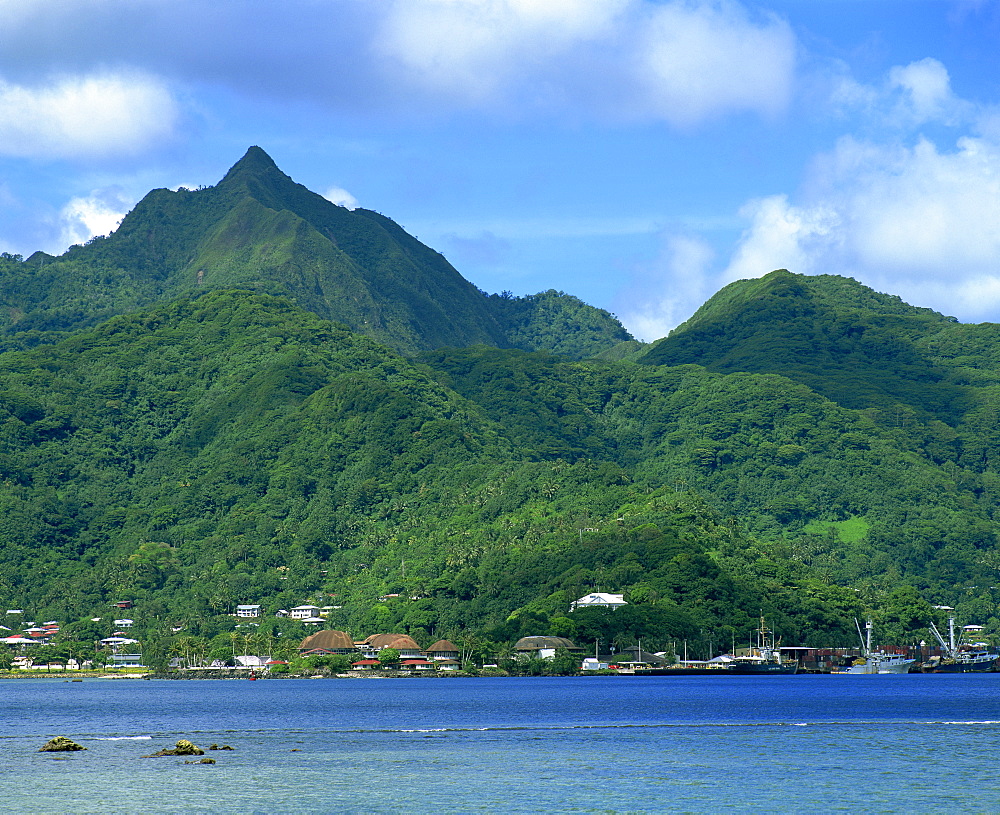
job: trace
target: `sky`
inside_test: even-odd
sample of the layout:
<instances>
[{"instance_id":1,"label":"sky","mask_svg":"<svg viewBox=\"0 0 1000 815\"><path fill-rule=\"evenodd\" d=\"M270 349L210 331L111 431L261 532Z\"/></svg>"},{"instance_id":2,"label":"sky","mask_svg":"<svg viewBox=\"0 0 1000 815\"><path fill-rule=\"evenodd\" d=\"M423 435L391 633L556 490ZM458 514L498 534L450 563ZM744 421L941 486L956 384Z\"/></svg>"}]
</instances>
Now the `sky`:
<instances>
[{"instance_id":1,"label":"sky","mask_svg":"<svg viewBox=\"0 0 1000 815\"><path fill-rule=\"evenodd\" d=\"M289 176L340 205L378 210L446 256L462 275L486 292L562 290L613 313L643 341L663 337L723 285L781 268L804 274L838 274L968 322L1000 321L1000 0L378 0L0 0L0 251L27 255L39 249L55 254L112 229L151 188L214 185L251 145L261 146Z\"/></svg>"}]
</instances>

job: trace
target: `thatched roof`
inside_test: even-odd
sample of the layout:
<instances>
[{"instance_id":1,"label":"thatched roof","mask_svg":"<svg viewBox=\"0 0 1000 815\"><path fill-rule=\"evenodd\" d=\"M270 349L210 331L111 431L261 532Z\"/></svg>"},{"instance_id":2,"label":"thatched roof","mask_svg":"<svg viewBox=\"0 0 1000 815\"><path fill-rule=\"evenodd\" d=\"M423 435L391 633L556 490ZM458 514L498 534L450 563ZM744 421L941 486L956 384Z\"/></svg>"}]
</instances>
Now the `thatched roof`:
<instances>
[{"instance_id":1,"label":"thatched roof","mask_svg":"<svg viewBox=\"0 0 1000 815\"><path fill-rule=\"evenodd\" d=\"M300 643L299 651L313 651L318 650L333 651L354 650L353 640L346 632L334 630L321 630L307 637Z\"/></svg>"},{"instance_id":2,"label":"thatched roof","mask_svg":"<svg viewBox=\"0 0 1000 815\"><path fill-rule=\"evenodd\" d=\"M577 648L571 640L562 637L546 636L530 636L519 639L515 645L515 650L520 651L531 651L541 649L554 649L565 648L571 650L576 650Z\"/></svg>"},{"instance_id":3,"label":"thatched roof","mask_svg":"<svg viewBox=\"0 0 1000 815\"><path fill-rule=\"evenodd\" d=\"M459 653L459 648L451 642L447 640L439 640L427 649L426 648L426 653Z\"/></svg>"},{"instance_id":4,"label":"thatched roof","mask_svg":"<svg viewBox=\"0 0 1000 815\"><path fill-rule=\"evenodd\" d=\"M399 650L420 650L419 646L409 635L394 633L386 633L382 634L372 635L365 639L365 643L375 650L381 650L382 648L389 647Z\"/></svg>"}]
</instances>

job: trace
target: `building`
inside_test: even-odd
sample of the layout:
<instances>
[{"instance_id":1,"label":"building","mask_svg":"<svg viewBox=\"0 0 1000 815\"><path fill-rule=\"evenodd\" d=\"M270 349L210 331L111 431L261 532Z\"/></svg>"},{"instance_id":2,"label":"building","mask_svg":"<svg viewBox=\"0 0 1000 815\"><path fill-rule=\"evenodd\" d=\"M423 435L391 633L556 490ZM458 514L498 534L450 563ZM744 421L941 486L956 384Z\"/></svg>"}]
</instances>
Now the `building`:
<instances>
[{"instance_id":1,"label":"building","mask_svg":"<svg viewBox=\"0 0 1000 815\"><path fill-rule=\"evenodd\" d=\"M144 668L141 654L112 654L109 667L116 668Z\"/></svg>"},{"instance_id":2,"label":"building","mask_svg":"<svg viewBox=\"0 0 1000 815\"><path fill-rule=\"evenodd\" d=\"M448 640L440 640L431 646L425 652L428 658L436 661L451 660L457 660L461 657L458 647Z\"/></svg>"},{"instance_id":3,"label":"building","mask_svg":"<svg viewBox=\"0 0 1000 815\"><path fill-rule=\"evenodd\" d=\"M423 658L424 654L417 643L409 635L387 633L368 636L360 645L359 649L364 656L374 658L385 648L391 648L397 651L402 659L414 659Z\"/></svg>"},{"instance_id":4,"label":"building","mask_svg":"<svg viewBox=\"0 0 1000 815\"><path fill-rule=\"evenodd\" d=\"M532 656L544 659L552 659L558 649L564 649L575 652L581 650L570 640L562 637L544 636L530 636L519 639L515 645L515 650L519 655Z\"/></svg>"},{"instance_id":5,"label":"building","mask_svg":"<svg viewBox=\"0 0 1000 815\"><path fill-rule=\"evenodd\" d=\"M321 654L326 655L333 654L356 655L358 652L351 638L346 632L333 630L322 630L303 638L298 650L300 654Z\"/></svg>"},{"instance_id":6,"label":"building","mask_svg":"<svg viewBox=\"0 0 1000 815\"><path fill-rule=\"evenodd\" d=\"M236 606L236 616L239 618L257 618L261 617L262 612L260 604L244 604Z\"/></svg>"},{"instance_id":7,"label":"building","mask_svg":"<svg viewBox=\"0 0 1000 815\"><path fill-rule=\"evenodd\" d=\"M319 607L312 605L301 605L295 607L288 612L288 616L292 619L303 620L315 618L319 620Z\"/></svg>"},{"instance_id":8,"label":"building","mask_svg":"<svg viewBox=\"0 0 1000 815\"><path fill-rule=\"evenodd\" d=\"M413 672L430 671L434 670L436 666L434 662L425 658L424 657L401 660L400 665L401 669Z\"/></svg>"},{"instance_id":9,"label":"building","mask_svg":"<svg viewBox=\"0 0 1000 815\"><path fill-rule=\"evenodd\" d=\"M268 665L268 657L264 656L250 655L239 655L234 658L235 663L235 667L256 670L265 670Z\"/></svg>"},{"instance_id":10,"label":"building","mask_svg":"<svg viewBox=\"0 0 1000 815\"><path fill-rule=\"evenodd\" d=\"M585 596L571 603L570 611L586 608L605 608L616 609L628 604L624 600L623 595L597 592Z\"/></svg>"}]
</instances>

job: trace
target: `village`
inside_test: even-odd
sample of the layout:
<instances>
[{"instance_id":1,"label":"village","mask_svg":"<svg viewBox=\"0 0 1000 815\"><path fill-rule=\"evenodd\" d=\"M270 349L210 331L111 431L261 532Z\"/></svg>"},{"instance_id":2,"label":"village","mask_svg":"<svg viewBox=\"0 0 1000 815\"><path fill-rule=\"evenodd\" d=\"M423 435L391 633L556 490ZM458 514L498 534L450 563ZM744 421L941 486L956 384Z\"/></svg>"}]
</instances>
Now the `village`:
<instances>
[{"instance_id":1,"label":"village","mask_svg":"<svg viewBox=\"0 0 1000 815\"><path fill-rule=\"evenodd\" d=\"M180 625L170 628L179 646L157 664L147 656L141 640L130 634L135 624L132 600L114 602L112 618L90 618L95 627L107 626L109 634L93 641L92 648L60 646L60 621L31 622L23 609L7 609L1 629L7 657L0 667L30 675L66 671L102 671L109 674L238 675L266 676L391 674L396 675L518 674L625 673L660 671L697 673L746 664L766 652L776 665L794 665L797 673L835 673L863 656L864 647L818 647L785 646L760 640L739 648L734 641L730 655L690 654L688 641L672 642L667 650L651 652L638 644L621 647L599 640L585 647L566 637L538 634L521 637L512 646L499 646L491 654L441 637L426 648L407 632L382 632L355 639L348 632L329 627L329 617L341 607L304 604L273 612L273 617L295 623L306 634L292 642L287 640L278 647L270 637L262 650L258 639L237 632L258 627L268 614L262 604L239 604L232 614L231 652L221 656L193 646ZM886 649L889 654L917 666L937 665L946 655L946 643L941 639L939 648L922 641L909 646ZM569 613L586 608L616 610L628 605L622 594L593 592L571 603ZM969 643L982 635L983 626L965 625L958 635ZM760 635L767 633L762 618Z\"/></svg>"}]
</instances>

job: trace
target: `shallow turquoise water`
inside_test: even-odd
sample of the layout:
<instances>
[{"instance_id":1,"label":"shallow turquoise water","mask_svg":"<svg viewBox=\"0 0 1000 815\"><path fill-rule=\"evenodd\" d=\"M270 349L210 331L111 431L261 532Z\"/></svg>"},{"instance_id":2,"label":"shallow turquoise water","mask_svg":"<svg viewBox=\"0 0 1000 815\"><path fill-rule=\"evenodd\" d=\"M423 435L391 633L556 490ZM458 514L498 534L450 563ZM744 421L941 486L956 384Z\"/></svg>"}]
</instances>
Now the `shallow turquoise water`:
<instances>
[{"instance_id":1,"label":"shallow turquoise water","mask_svg":"<svg viewBox=\"0 0 1000 815\"><path fill-rule=\"evenodd\" d=\"M325 813L330 812L700 812L727 811L1000 812L1000 772L992 758L1000 749L1000 675L858 676L854 677L616 677L497 679L190 681L0 681L4 720L0 744L6 772L1 804L5 811L46 813L191 812ZM235 750L209 753L216 766L184 765L182 758L142 758L185 737L199 745L230 744ZM37 748L54 735L69 736L89 749L74 754L40 754Z\"/></svg>"}]
</instances>

